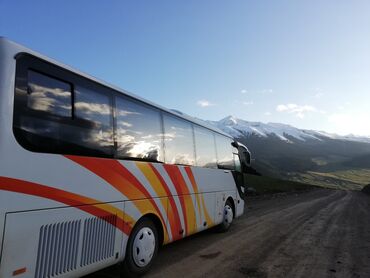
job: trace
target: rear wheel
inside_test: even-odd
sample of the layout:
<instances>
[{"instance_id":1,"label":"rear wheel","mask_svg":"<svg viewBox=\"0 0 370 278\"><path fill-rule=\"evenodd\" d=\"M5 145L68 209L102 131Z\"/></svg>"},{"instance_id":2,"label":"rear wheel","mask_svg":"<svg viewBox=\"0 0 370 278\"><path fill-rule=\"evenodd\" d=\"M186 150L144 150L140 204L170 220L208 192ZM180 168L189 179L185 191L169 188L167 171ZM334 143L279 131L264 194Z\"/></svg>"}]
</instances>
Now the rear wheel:
<instances>
[{"instance_id":1,"label":"rear wheel","mask_svg":"<svg viewBox=\"0 0 370 278\"><path fill-rule=\"evenodd\" d=\"M234 217L234 215L231 202L230 200L227 200L224 207L223 214L223 220L221 224L219 226L219 231L222 232L226 232L230 227L233 221Z\"/></svg>"},{"instance_id":2,"label":"rear wheel","mask_svg":"<svg viewBox=\"0 0 370 278\"><path fill-rule=\"evenodd\" d=\"M148 218L144 218L137 223L132 231L127 244L126 251L126 255L125 259L123 263L123 269L124 277L138 277L147 272L152 264L153 261L157 254L158 250L159 241L158 240L158 232L156 227L152 221Z\"/></svg>"}]
</instances>

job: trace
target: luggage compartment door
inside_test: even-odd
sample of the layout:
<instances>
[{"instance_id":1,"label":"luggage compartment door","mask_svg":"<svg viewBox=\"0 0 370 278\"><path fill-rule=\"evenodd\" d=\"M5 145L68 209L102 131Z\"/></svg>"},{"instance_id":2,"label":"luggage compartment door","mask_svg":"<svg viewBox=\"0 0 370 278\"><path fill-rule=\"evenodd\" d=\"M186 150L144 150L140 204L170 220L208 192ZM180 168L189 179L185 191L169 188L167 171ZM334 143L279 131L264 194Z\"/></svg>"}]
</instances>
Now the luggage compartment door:
<instances>
[{"instance_id":1,"label":"luggage compartment door","mask_svg":"<svg viewBox=\"0 0 370 278\"><path fill-rule=\"evenodd\" d=\"M117 215L108 212L95 216L73 207L11 213L7 213L6 218L3 251L0 268L0 277L33 277L37 278L50 277L76 277L115 263L119 258L123 234L116 227ZM123 211L124 202L114 204Z\"/></svg>"}]
</instances>

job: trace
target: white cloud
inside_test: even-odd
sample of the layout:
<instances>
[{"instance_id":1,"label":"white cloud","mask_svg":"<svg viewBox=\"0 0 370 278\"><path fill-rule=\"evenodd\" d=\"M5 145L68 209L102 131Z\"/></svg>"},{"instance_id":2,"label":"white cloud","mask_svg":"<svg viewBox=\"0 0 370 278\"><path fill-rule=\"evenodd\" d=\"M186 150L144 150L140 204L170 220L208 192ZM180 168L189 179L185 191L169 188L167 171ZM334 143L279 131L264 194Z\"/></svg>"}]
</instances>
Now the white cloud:
<instances>
[{"instance_id":1,"label":"white cloud","mask_svg":"<svg viewBox=\"0 0 370 278\"><path fill-rule=\"evenodd\" d=\"M328 121L335 130L335 132L343 135L350 134L369 136L370 132L368 128L368 124L370 121L370 115L362 113L335 113L328 115Z\"/></svg>"},{"instance_id":2,"label":"white cloud","mask_svg":"<svg viewBox=\"0 0 370 278\"><path fill-rule=\"evenodd\" d=\"M206 107L212 106L216 105L207 100L199 100L198 102L197 100L197 105L202 107Z\"/></svg>"},{"instance_id":3,"label":"white cloud","mask_svg":"<svg viewBox=\"0 0 370 278\"><path fill-rule=\"evenodd\" d=\"M268 111L263 114L266 116L271 116L272 114L272 113Z\"/></svg>"},{"instance_id":4,"label":"white cloud","mask_svg":"<svg viewBox=\"0 0 370 278\"><path fill-rule=\"evenodd\" d=\"M266 89L262 90L262 93L271 93L274 91L271 89Z\"/></svg>"},{"instance_id":5,"label":"white cloud","mask_svg":"<svg viewBox=\"0 0 370 278\"><path fill-rule=\"evenodd\" d=\"M315 107L308 105L299 105L291 103L289 104L281 104L276 107L276 111L281 112L285 112L291 114L293 114L299 118L304 118L305 114L309 112L317 112L317 110Z\"/></svg>"},{"instance_id":6,"label":"white cloud","mask_svg":"<svg viewBox=\"0 0 370 278\"><path fill-rule=\"evenodd\" d=\"M242 89L241 92L243 94L245 94L249 92L245 89Z\"/></svg>"},{"instance_id":7,"label":"white cloud","mask_svg":"<svg viewBox=\"0 0 370 278\"><path fill-rule=\"evenodd\" d=\"M252 101L243 101L243 103L242 101L243 105L251 105L255 103Z\"/></svg>"}]
</instances>

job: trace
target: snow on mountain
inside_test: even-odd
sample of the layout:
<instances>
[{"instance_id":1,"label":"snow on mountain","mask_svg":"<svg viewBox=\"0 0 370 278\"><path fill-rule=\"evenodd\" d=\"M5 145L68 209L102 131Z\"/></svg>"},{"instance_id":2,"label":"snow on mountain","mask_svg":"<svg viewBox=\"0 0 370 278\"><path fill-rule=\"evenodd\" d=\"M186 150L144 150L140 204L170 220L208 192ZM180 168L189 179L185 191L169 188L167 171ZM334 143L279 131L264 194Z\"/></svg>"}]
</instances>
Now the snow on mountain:
<instances>
[{"instance_id":1,"label":"snow on mountain","mask_svg":"<svg viewBox=\"0 0 370 278\"><path fill-rule=\"evenodd\" d=\"M242 120L232 116L229 116L219 121L206 121L215 126L234 137L238 137L252 135L260 136L261 137L276 136L280 139L287 142L292 142L291 140L292 138L303 141L310 140L316 140L320 141L324 139L335 139L370 143L370 137L360 137L352 135L342 136L336 134L332 134L321 131L308 130L300 129L294 127L286 124L276 123L269 123L253 122Z\"/></svg>"}]
</instances>

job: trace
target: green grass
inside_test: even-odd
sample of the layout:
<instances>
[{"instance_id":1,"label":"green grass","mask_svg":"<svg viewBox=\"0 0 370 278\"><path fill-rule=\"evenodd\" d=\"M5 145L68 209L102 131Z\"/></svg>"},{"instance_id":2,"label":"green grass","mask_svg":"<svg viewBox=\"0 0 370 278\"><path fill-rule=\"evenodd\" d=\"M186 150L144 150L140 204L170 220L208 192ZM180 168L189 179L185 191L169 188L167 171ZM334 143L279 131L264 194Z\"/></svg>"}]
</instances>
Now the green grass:
<instances>
[{"instance_id":1,"label":"green grass","mask_svg":"<svg viewBox=\"0 0 370 278\"><path fill-rule=\"evenodd\" d=\"M330 172L311 172L314 174L338 179L355 183L362 185L365 185L370 183L370 169L349 169L347 170L342 170Z\"/></svg>"},{"instance_id":2,"label":"green grass","mask_svg":"<svg viewBox=\"0 0 370 278\"><path fill-rule=\"evenodd\" d=\"M246 174L245 177L245 182L248 187L253 187L256 191L257 194L264 194L284 192L303 190L311 189L316 187L316 186L305 183L298 182L294 181L284 180L277 179L264 176L258 176Z\"/></svg>"},{"instance_id":3,"label":"green grass","mask_svg":"<svg viewBox=\"0 0 370 278\"><path fill-rule=\"evenodd\" d=\"M348 169L332 170L332 171L328 170L322 171L308 171L305 173L294 173L291 177L292 180L304 183L307 183L323 187L338 189L357 190L362 190L363 186L370 183L370 169Z\"/></svg>"}]
</instances>

